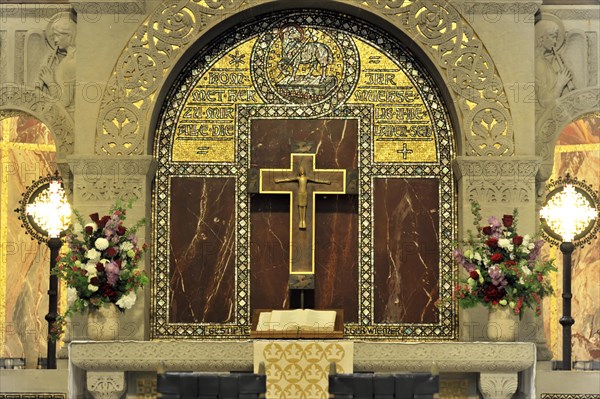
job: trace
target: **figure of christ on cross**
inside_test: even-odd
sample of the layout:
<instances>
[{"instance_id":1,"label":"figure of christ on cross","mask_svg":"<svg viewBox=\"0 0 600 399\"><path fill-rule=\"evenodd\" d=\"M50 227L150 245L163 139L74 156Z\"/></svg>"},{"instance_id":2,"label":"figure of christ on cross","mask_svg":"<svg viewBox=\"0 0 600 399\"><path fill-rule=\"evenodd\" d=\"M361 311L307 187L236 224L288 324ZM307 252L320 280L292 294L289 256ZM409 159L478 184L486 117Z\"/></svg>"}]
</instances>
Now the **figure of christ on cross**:
<instances>
[{"instance_id":1,"label":"figure of christ on cross","mask_svg":"<svg viewBox=\"0 0 600 399\"><path fill-rule=\"evenodd\" d=\"M290 201L290 274L314 274L314 210L316 194L346 194L346 169L315 169L315 154L292 153L291 158L291 169L260 169L260 193L271 194L289 194ZM293 216L295 208L299 211L297 217Z\"/></svg>"},{"instance_id":2,"label":"figure of christ on cross","mask_svg":"<svg viewBox=\"0 0 600 399\"><path fill-rule=\"evenodd\" d=\"M299 214L299 224L298 222L299 229L306 230L306 211L308 204L308 190L307 192L308 183L323 184L331 185L331 181L327 180L321 180L308 177L305 172L304 167L300 166L297 177L288 178L274 179L275 183L294 182L298 182L297 203Z\"/></svg>"}]
</instances>

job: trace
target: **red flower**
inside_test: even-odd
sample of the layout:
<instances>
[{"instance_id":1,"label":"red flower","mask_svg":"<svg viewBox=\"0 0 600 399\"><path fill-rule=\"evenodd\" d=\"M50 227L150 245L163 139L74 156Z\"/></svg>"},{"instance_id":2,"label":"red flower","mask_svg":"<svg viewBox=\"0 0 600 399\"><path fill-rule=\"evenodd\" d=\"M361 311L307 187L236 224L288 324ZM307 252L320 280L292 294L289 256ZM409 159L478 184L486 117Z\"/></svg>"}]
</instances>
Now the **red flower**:
<instances>
[{"instance_id":1,"label":"red flower","mask_svg":"<svg viewBox=\"0 0 600 399\"><path fill-rule=\"evenodd\" d=\"M540 272L539 274L538 272L537 277L538 282L542 282L543 280L543 276Z\"/></svg>"},{"instance_id":2,"label":"red flower","mask_svg":"<svg viewBox=\"0 0 600 399\"><path fill-rule=\"evenodd\" d=\"M513 260L508 260L505 262L505 266L509 267L510 268L512 266L516 265L516 262Z\"/></svg>"},{"instance_id":3,"label":"red flower","mask_svg":"<svg viewBox=\"0 0 600 399\"><path fill-rule=\"evenodd\" d=\"M521 245L523 241L523 237L521 236L514 236L512 240L514 245L518 246Z\"/></svg>"},{"instance_id":4,"label":"red flower","mask_svg":"<svg viewBox=\"0 0 600 399\"><path fill-rule=\"evenodd\" d=\"M514 216L512 215L504 215L502 219L503 225L508 228L512 227L514 220Z\"/></svg>"},{"instance_id":5,"label":"red flower","mask_svg":"<svg viewBox=\"0 0 600 399\"><path fill-rule=\"evenodd\" d=\"M117 249L114 247L110 247L106 249L105 252L106 255L111 258L117 255Z\"/></svg>"},{"instance_id":6,"label":"red flower","mask_svg":"<svg viewBox=\"0 0 600 399\"><path fill-rule=\"evenodd\" d=\"M484 234L489 235L493 234L492 233L492 229L491 226L484 226L482 230Z\"/></svg>"},{"instance_id":7,"label":"red flower","mask_svg":"<svg viewBox=\"0 0 600 399\"><path fill-rule=\"evenodd\" d=\"M92 220L93 221L97 224L99 221L99 217L98 213L94 213L94 214L89 215Z\"/></svg>"},{"instance_id":8,"label":"red flower","mask_svg":"<svg viewBox=\"0 0 600 399\"><path fill-rule=\"evenodd\" d=\"M93 227L91 226L86 226L85 229L85 233L88 235L92 235L93 233Z\"/></svg>"},{"instance_id":9,"label":"red flower","mask_svg":"<svg viewBox=\"0 0 600 399\"><path fill-rule=\"evenodd\" d=\"M99 263L96 264L96 270L99 272L104 272L105 268L103 264L99 262Z\"/></svg>"},{"instance_id":10,"label":"red flower","mask_svg":"<svg viewBox=\"0 0 600 399\"><path fill-rule=\"evenodd\" d=\"M125 234L126 232L126 228L124 226L120 225L117 227L117 231L116 231L119 236L121 236Z\"/></svg>"},{"instance_id":11,"label":"red flower","mask_svg":"<svg viewBox=\"0 0 600 399\"><path fill-rule=\"evenodd\" d=\"M501 253L494 253L491 257L492 262L497 263L499 263L503 261L504 257Z\"/></svg>"},{"instance_id":12,"label":"red flower","mask_svg":"<svg viewBox=\"0 0 600 399\"><path fill-rule=\"evenodd\" d=\"M90 284L95 285L93 286L98 286L100 282L98 277L92 277L90 280Z\"/></svg>"},{"instance_id":13,"label":"red flower","mask_svg":"<svg viewBox=\"0 0 600 399\"><path fill-rule=\"evenodd\" d=\"M474 270L469 273L470 278L474 279L472 280L477 280L479 279L479 275L477 271Z\"/></svg>"},{"instance_id":14,"label":"red flower","mask_svg":"<svg viewBox=\"0 0 600 399\"><path fill-rule=\"evenodd\" d=\"M110 217L108 216L103 216L97 223L99 229L103 229L108 221L110 220Z\"/></svg>"},{"instance_id":15,"label":"red flower","mask_svg":"<svg viewBox=\"0 0 600 399\"><path fill-rule=\"evenodd\" d=\"M485 244L489 246L490 248L494 249L498 247L498 239L496 238L489 238L489 239L485 241Z\"/></svg>"},{"instance_id":16,"label":"red flower","mask_svg":"<svg viewBox=\"0 0 600 399\"><path fill-rule=\"evenodd\" d=\"M492 285L491 285L484 289L484 301L487 302L491 302L495 304L504 297L505 293L504 289L499 289L496 287Z\"/></svg>"}]
</instances>

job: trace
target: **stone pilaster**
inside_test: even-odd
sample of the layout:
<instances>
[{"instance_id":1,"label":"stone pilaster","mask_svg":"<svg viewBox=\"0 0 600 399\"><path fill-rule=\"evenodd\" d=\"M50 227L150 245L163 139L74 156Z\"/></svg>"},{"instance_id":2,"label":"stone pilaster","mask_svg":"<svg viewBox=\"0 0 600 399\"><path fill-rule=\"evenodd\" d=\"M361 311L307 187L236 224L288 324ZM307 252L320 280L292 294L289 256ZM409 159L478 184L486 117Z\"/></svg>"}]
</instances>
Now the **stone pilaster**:
<instances>
[{"instance_id":1,"label":"stone pilaster","mask_svg":"<svg viewBox=\"0 0 600 399\"><path fill-rule=\"evenodd\" d=\"M518 223L520 233L533 235L537 232L539 220L536 211L536 185L535 181L540 162L538 157L530 156L514 156L509 158L495 157L474 157L458 156L455 162L456 173L458 181L459 209L459 236L464 236L468 230L474 230L473 219L470 209L470 201L477 201L481 206L482 223L486 223L489 216L502 217L503 214L511 214L516 207L519 213ZM551 356L546 344L541 317L537 318L530 312L526 312L520 325L519 340L535 342L538 348L538 358L548 361ZM486 340L485 331L487 313L480 309L460 310L460 336L462 340Z\"/></svg>"},{"instance_id":2,"label":"stone pilaster","mask_svg":"<svg viewBox=\"0 0 600 399\"><path fill-rule=\"evenodd\" d=\"M101 158L94 156L71 156L67 159L70 171L72 196L72 206L80 212L85 219L87 215L97 212L101 215L107 213L116 200L120 199L126 202L133 199L133 207L127 214L126 226L132 225L143 217L148 221L144 229L140 229L137 234L140 243L150 243L152 237L150 224L151 216L151 187L155 169L155 162L151 156L140 156ZM119 317L119 333L117 339L122 340L144 340L149 338L149 328L150 288L146 287L143 292L138 292L138 297L135 305ZM86 320L76 315L69 329L70 340L85 339ZM150 258L148 254L140 266L150 273Z\"/></svg>"}]
</instances>

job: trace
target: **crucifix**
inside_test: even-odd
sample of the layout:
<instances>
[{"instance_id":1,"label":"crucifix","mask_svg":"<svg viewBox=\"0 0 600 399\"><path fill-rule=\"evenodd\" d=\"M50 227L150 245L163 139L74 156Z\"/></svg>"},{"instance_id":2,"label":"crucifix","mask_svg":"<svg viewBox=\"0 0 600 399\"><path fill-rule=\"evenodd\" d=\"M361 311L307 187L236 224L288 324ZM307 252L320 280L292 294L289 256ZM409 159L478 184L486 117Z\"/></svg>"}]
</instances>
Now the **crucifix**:
<instances>
[{"instance_id":1,"label":"crucifix","mask_svg":"<svg viewBox=\"0 0 600 399\"><path fill-rule=\"evenodd\" d=\"M290 290L300 290L300 307L304 307L304 290L314 289L314 256L315 234L314 224L315 220L315 194L346 194L346 169L317 169L315 165L315 154L297 153L291 153L291 165L289 169L259 169L259 192L266 194L289 194L290 202L290 252L289 271L290 275L289 286Z\"/></svg>"}]
</instances>

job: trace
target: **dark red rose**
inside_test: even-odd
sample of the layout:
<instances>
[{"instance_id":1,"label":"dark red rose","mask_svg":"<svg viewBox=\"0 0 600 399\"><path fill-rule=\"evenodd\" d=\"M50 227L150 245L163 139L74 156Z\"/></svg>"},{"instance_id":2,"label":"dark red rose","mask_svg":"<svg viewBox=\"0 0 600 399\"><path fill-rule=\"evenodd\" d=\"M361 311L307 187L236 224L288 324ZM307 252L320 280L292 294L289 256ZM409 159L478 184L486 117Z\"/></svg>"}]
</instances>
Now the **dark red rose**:
<instances>
[{"instance_id":1,"label":"dark red rose","mask_svg":"<svg viewBox=\"0 0 600 399\"><path fill-rule=\"evenodd\" d=\"M99 262L99 263L96 264L96 270L99 272L104 272L105 268L103 264Z\"/></svg>"},{"instance_id":2,"label":"dark red rose","mask_svg":"<svg viewBox=\"0 0 600 399\"><path fill-rule=\"evenodd\" d=\"M516 265L516 262L513 260L507 260L505 263L506 266L512 266Z\"/></svg>"},{"instance_id":3,"label":"dark red rose","mask_svg":"<svg viewBox=\"0 0 600 399\"><path fill-rule=\"evenodd\" d=\"M124 226L120 225L117 227L117 231L116 231L119 236L121 236L125 234L126 232L126 228Z\"/></svg>"},{"instance_id":4,"label":"dark red rose","mask_svg":"<svg viewBox=\"0 0 600 399\"><path fill-rule=\"evenodd\" d=\"M93 286L98 286L100 282L98 277L92 277L90 280L90 284L95 285Z\"/></svg>"},{"instance_id":5,"label":"dark red rose","mask_svg":"<svg viewBox=\"0 0 600 399\"><path fill-rule=\"evenodd\" d=\"M474 279L472 280L477 280L479 279L479 275L477 271L474 270L469 273L470 278Z\"/></svg>"},{"instance_id":6,"label":"dark red rose","mask_svg":"<svg viewBox=\"0 0 600 399\"><path fill-rule=\"evenodd\" d=\"M85 229L85 233L88 235L92 235L93 233L93 227L91 226L86 226Z\"/></svg>"},{"instance_id":7,"label":"dark red rose","mask_svg":"<svg viewBox=\"0 0 600 399\"><path fill-rule=\"evenodd\" d=\"M122 262L122 260L121 259L117 259L113 261L115 262L115 263L120 270Z\"/></svg>"},{"instance_id":8,"label":"dark red rose","mask_svg":"<svg viewBox=\"0 0 600 399\"><path fill-rule=\"evenodd\" d=\"M512 240L514 245L520 246L523 242L523 237L521 236L514 236Z\"/></svg>"},{"instance_id":9,"label":"dark red rose","mask_svg":"<svg viewBox=\"0 0 600 399\"><path fill-rule=\"evenodd\" d=\"M505 294L505 290L491 285L484 289L484 300L485 302L489 302L496 303L503 298Z\"/></svg>"},{"instance_id":10,"label":"dark red rose","mask_svg":"<svg viewBox=\"0 0 600 399\"><path fill-rule=\"evenodd\" d=\"M498 246L498 239L496 238L490 238L484 242L489 247L493 249L497 248Z\"/></svg>"},{"instance_id":11,"label":"dark red rose","mask_svg":"<svg viewBox=\"0 0 600 399\"><path fill-rule=\"evenodd\" d=\"M104 284L100 287L100 291L101 295L105 296L112 300L116 298L117 294L115 290L109 285L108 284Z\"/></svg>"},{"instance_id":12,"label":"dark red rose","mask_svg":"<svg viewBox=\"0 0 600 399\"><path fill-rule=\"evenodd\" d=\"M110 220L110 217L108 216L103 216L97 223L99 229L103 229L108 221Z\"/></svg>"},{"instance_id":13,"label":"dark red rose","mask_svg":"<svg viewBox=\"0 0 600 399\"><path fill-rule=\"evenodd\" d=\"M503 261L504 260L504 256L500 253L494 253L491 257L492 262L497 263L499 263Z\"/></svg>"},{"instance_id":14,"label":"dark red rose","mask_svg":"<svg viewBox=\"0 0 600 399\"><path fill-rule=\"evenodd\" d=\"M504 215L502 219L503 225L508 228L512 227L514 220L514 219L513 215Z\"/></svg>"},{"instance_id":15,"label":"dark red rose","mask_svg":"<svg viewBox=\"0 0 600 399\"><path fill-rule=\"evenodd\" d=\"M99 221L99 217L98 213L94 213L94 214L89 215L92 221L94 221L96 223L100 222Z\"/></svg>"},{"instance_id":16,"label":"dark red rose","mask_svg":"<svg viewBox=\"0 0 600 399\"><path fill-rule=\"evenodd\" d=\"M114 257L117 253L117 249L114 247L109 247L105 250L105 254L109 257L111 258Z\"/></svg>"},{"instance_id":17,"label":"dark red rose","mask_svg":"<svg viewBox=\"0 0 600 399\"><path fill-rule=\"evenodd\" d=\"M493 234L492 233L492 229L491 226L484 226L482 230L484 234L489 235Z\"/></svg>"}]
</instances>

